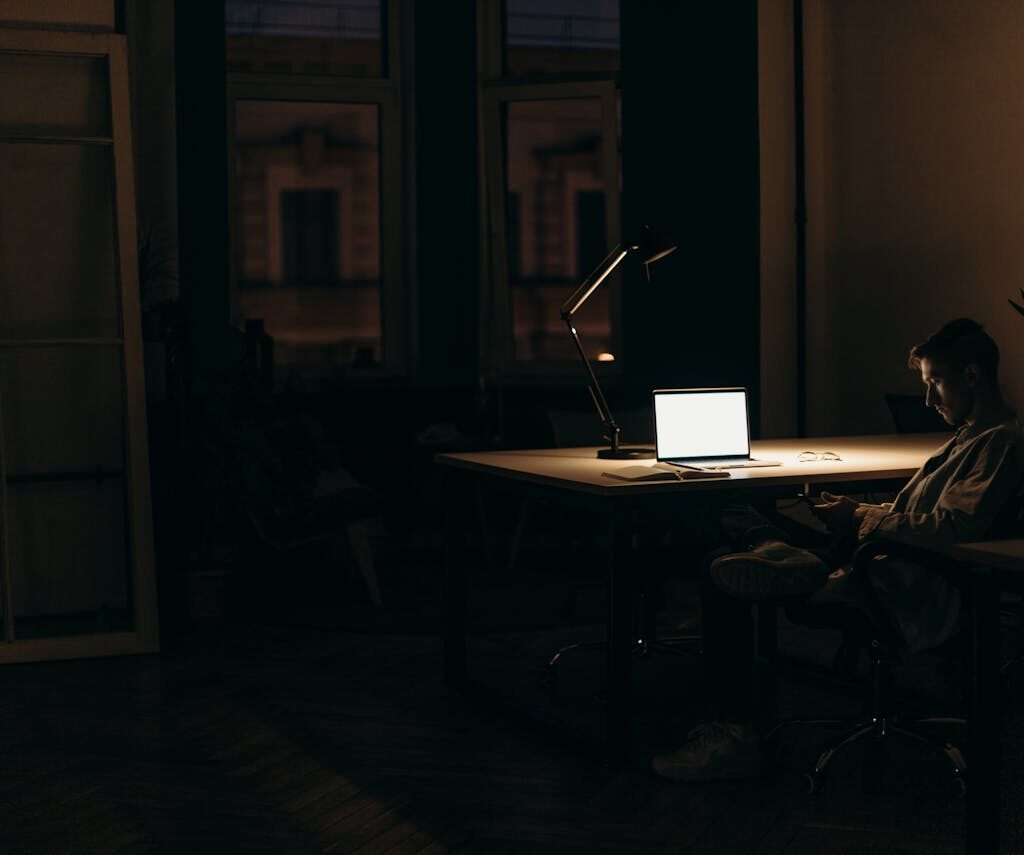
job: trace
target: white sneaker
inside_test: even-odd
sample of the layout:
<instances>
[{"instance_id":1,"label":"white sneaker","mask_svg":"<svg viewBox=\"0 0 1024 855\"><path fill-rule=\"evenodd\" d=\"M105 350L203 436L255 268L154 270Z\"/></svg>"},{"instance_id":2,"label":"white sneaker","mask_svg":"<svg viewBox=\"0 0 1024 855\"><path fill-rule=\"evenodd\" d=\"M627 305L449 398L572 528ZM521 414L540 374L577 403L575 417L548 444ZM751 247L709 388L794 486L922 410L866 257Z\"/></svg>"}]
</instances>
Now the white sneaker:
<instances>
[{"instance_id":1,"label":"white sneaker","mask_svg":"<svg viewBox=\"0 0 1024 855\"><path fill-rule=\"evenodd\" d=\"M749 778L758 776L764 769L764 756L759 738L750 726L725 722L709 722L697 726L688 735L687 742L680 748L670 753L653 757L652 768L656 774L669 779L679 781L701 781Z\"/></svg>"}]
</instances>

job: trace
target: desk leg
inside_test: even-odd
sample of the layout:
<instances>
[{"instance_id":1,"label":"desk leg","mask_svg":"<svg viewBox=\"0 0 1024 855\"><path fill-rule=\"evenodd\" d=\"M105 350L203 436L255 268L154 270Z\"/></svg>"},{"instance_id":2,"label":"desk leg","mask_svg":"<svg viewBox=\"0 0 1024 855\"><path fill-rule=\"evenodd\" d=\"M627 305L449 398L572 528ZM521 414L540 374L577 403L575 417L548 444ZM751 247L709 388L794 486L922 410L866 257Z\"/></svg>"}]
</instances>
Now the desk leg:
<instances>
[{"instance_id":1,"label":"desk leg","mask_svg":"<svg viewBox=\"0 0 1024 855\"><path fill-rule=\"evenodd\" d=\"M466 528L469 510L467 479L459 473L448 472L445 479L446 501L445 562L445 602L446 612L444 634L444 677L446 685L456 688L464 685L466 676L466 646L465 623L466 601Z\"/></svg>"},{"instance_id":2,"label":"desk leg","mask_svg":"<svg viewBox=\"0 0 1024 855\"><path fill-rule=\"evenodd\" d=\"M1000 829L1000 742L1001 708L999 663L999 593L994 573L979 570L972 573L971 598L971 691L968 714L968 783L966 795L966 824L967 852L976 855L998 853Z\"/></svg>"},{"instance_id":3,"label":"desk leg","mask_svg":"<svg viewBox=\"0 0 1024 855\"><path fill-rule=\"evenodd\" d=\"M608 595L609 607L607 649L608 672L607 677L608 698L606 719L608 762L613 768L623 765L629 753L632 682L632 609L629 580L632 569L630 565L633 556L631 527L609 513L610 545L608 571Z\"/></svg>"}]
</instances>

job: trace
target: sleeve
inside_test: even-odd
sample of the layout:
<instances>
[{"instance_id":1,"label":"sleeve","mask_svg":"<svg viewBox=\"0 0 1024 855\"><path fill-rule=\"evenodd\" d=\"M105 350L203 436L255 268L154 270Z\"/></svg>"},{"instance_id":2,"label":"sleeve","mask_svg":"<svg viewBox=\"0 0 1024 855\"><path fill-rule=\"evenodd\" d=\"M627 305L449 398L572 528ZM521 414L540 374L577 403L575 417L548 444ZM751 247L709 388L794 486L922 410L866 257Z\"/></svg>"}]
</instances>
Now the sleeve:
<instances>
[{"instance_id":1,"label":"sleeve","mask_svg":"<svg viewBox=\"0 0 1024 855\"><path fill-rule=\"evenodd\" d=\"M1010 433L1000 432L981 440L970 461L965 461L962 473L958 472L941 493L932 512L895 512L881 508L869 508L862 519L858 532L858 541L885 538L917 545L942 548L958 542L982 539L1010 500L1018 492L1024 471L1018 439Z\"/></svg>"}]
</instances>

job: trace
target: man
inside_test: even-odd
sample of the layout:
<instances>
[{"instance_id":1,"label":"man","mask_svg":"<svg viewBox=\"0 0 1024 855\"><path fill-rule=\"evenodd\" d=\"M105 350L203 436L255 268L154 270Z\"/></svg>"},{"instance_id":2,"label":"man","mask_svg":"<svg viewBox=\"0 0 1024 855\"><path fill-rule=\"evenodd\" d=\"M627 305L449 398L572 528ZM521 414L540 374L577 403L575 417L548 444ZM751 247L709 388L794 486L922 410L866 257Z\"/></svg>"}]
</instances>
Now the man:
<instances>
[{"instance_id":1,"label":"man","mask_svg":"<svg viewBox=\"0 0 1024 855\"><path fill-rule=\"evenodd\" d=\"M705 685L709 700L717 707L718 720L699 725L680 749L653 759L654 772L670 779L695 781L756 775L763 767L763 753L753 722L752 680L753 626L751 603L770 600L815 603L858 603L862 582L844 566L861 543L880 538L936 548L1005 532L1024 473L1024 444L1014 412L1003 402L998 383L999 348L978 322L963 318L952 321L910 352L909 366L919 371L926 390L926 405L935 408L957 433L924 464L890 504L870 504L824 492L813 510L831 534L823 544L805 549L793 545L793 537L750 508L734 508L721 519L724 533L746 549L721 555L711 562L702 592ZM960 605L957 590L947 579L921 566L890 560L873 569L870 581L874 597L902 637L909 652L936 646L955 634Z\"/></svg>"}]
</instances>

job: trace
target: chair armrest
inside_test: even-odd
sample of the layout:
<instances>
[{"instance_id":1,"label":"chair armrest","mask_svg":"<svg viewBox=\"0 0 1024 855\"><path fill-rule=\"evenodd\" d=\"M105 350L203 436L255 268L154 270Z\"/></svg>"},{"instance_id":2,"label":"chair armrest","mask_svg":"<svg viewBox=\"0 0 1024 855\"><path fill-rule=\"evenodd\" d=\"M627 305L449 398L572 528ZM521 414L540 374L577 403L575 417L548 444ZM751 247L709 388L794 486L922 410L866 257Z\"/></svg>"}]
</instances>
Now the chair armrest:
<instances>
[{"instance_id":1,"label":"chair armrest","mask_svg":"<svg viewBox=\"0 0 1024 855\"><path fill-rule=\"evenodd\" d=\"M969 580L968 563L954 558L945 552L885 539L869 542L858 548L851 563L852 571L860 573L865 581L870 579L873 570L872 565L874 561L889 558L925 566L934 572L945 576L962 594L966 593Z\"/></svg>"},{"instance_id":2,"label":"chair armrest","mask_svg":"<svg viewBox=\"0 0 1024 855\"><path fill-rule=\"evenodd\" d=\"M859 547L856 551L851 562L853 568L858 569L863 568L868 573L871 561L880 559L884 557L891 557L916 563L948 568L952 568L957 562L944 552L893 540L880 539L867 542Z\"/></svg>"}]
</instances>

